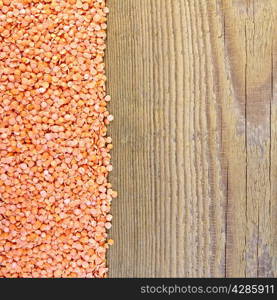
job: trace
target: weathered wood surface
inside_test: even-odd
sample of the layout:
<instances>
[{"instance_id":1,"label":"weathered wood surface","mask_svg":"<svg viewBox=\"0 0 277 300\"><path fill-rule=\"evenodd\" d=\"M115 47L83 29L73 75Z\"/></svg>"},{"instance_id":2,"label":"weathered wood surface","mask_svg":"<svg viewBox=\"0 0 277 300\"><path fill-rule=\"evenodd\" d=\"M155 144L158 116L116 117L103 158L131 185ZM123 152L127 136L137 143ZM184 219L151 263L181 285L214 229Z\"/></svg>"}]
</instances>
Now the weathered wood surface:
<instances>
[{"instance_id":1,"label":"weathered wood surface","mask_svg":"<svg viewBox=\"0 0 277 300\"><path fill-rule=\"evenodd\" d=\"M108 23L107 61L108 91L113 97L110 109L116 118L110 129L114 143L113 158L114 170L110 179L120 195L113 203L113 228L110 236L116 240L109 252L110 277L226 277L277 276L277 135L276 32L277 0L108 0L110 12Z\"/></svg>"}]
</instances>

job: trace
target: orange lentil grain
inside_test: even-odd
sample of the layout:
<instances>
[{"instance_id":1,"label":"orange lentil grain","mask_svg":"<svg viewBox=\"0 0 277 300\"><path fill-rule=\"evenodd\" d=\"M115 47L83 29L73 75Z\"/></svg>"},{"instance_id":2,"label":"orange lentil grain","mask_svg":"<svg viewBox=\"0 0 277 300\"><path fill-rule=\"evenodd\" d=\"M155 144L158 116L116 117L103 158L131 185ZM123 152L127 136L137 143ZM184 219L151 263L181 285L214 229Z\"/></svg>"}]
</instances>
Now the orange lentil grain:
<instances>
[{"instance_id":1,"label":"orange lentil grain","mask_svg":"<svg viewBox=\"0 0 277 300\"><path fill-rule=\"evenodd\" d=\"M108 236L112 218L110 213L111 199L118 196L108 181L108 175L112 170L110 151L113 147L111 138L107 137L107 125L114 119L107 109L107 104L112 98L106 94L104 55L108 10L104 0L43 0L0 0L0 65L1 69L0 100L0 188L1 195L0 208L0 277L68 277L72 278L85 277L107 278L106 249L114 243Z\"/></svg>"}]
</instances>

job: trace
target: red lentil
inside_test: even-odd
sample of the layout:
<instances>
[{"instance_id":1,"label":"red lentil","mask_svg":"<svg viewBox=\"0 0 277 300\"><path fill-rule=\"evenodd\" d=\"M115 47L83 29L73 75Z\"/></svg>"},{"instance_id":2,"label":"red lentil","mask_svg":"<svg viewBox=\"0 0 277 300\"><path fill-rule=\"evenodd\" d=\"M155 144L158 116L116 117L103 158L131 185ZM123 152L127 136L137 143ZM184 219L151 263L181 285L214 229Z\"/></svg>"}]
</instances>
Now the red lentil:
<instances>
[{"instance_id":1,"label":"red lentil","mask_svg":"<svg viewBox=\"0 0 277 300\"><path fill-rule=\"evenodd\" d=\"M113 240L107 238L107 230L111 228L111 219L110 210L112 198L117 196L107 178L112 169L110 151L112 147L112 139L106 136L107 130L106 126L114 119L107 110L107 102L112 99L106 93L105 83L106 79L103 59L105 50L106 26L107 15L109 11L104 0L46 0L42 1L22 0L1 0L0 5L0 195L0 277L107 277L106 252L108 246L113 244Z\"/></svg>"}]
</instances>

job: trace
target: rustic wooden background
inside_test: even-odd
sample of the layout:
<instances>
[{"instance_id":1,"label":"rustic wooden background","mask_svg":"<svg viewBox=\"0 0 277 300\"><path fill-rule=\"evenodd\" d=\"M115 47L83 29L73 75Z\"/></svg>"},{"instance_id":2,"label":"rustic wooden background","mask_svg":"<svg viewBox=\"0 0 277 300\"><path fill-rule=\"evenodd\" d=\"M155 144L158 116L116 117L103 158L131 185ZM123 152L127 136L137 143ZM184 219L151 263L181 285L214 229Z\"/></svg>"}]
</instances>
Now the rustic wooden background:
<instances>
[{"instance_id":1,"label":"rustic wooden background","mask_svg":"<svg viewBox=\"0 0 277 300\"><path fill-rule=\"evenodd\" d=\"M110 130L114 143L113 159L114 169L110 178L120 196L113 203L113 228L110 235L116 242L109 252L110 277L257 277L277 276L277 139L276 30L277 0L108 0L109 7L107 64L108 90L113 99L109 109L116 116Z\"/></svg>"}]
</instances>

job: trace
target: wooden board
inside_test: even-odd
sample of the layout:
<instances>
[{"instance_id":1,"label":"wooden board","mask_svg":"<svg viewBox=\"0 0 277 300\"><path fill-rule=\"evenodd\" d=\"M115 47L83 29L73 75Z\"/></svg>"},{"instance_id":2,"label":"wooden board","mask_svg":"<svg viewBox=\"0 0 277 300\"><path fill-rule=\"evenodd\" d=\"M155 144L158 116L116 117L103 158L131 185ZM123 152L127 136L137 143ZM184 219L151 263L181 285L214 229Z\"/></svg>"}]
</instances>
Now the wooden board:
<instances>
[{"instance_id":1,"label":"wooden board","mask_svg":"<svg viewBox=\"0 0 277 300\"><path fill-rule=\"evenodd\" d=\"M108 263L111 277L259 277L277 276L277 131L276 34L277 0L107 0L111 12L108 21L107 61L108 91L113 98L109 110L116 116L110 130L114 145L112 154L114 169L110 178L119 196L113 203L113 228L110 235L116 242L109 252Z\"/></svg>"}]
</instances>

